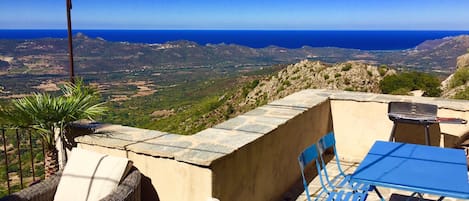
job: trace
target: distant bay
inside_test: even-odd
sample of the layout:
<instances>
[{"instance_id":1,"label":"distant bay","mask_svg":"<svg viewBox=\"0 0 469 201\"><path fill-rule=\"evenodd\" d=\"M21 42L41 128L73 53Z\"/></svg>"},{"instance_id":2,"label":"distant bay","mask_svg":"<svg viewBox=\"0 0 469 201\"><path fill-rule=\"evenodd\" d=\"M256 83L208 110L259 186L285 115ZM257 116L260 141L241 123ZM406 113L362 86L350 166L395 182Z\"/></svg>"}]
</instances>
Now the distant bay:
<instances>
[{"instance_id":1,"label":"distant bay","mask_svg":"<svg viewBox=\"0 0 469 201\"><path fill-rule=\"evenodd\" d=\"M469 34L469 31L286 31L268 30L264 31L252 30L74 30L74 34L80 32L92 38L100 37L108 41L139 43L164 43L169 41L184 40L194 41L201 45L222 43L243 45L254 48L260 48L272 45L287 48L299 48L303 46L320 47L332 47L349 48L365 50L398 50L412 48L426 40L438 39L450 36ZM0 39L34 39L50 37L53 38L66 38L67 34L66 30L0 30Z\"/></svg>"}]
</instances>

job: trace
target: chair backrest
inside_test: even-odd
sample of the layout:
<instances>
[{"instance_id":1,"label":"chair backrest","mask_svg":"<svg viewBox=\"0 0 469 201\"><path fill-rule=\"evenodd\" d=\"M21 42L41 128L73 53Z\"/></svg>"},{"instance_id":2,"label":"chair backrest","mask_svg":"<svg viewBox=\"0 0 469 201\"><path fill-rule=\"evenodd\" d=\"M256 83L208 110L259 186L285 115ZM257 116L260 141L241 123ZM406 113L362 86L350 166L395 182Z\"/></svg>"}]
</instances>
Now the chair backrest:
<instances>
[{"instance_id":1,"label":"chair backrest","mask_svg":"<svg viewBox=\"0 0 469 201\"><path fill-rule=\"evenodd\" d=\"M318 151L317 146L318 145L314 144L308 147L299 155L298 160L302 176L303 185L306 192L307 197L308 201L311 201L310 194L308 188L308 183L305 177L305 167L313 161L315 161L318 173L320 177L321 184L326 191L328 191L327 190L323 184L320 167L319 165L320 163L318 159Z\"/></svg>"},{"instance_id":2,"label":"chair backrest","mask_svg":"<svg viewBox=\"0 0 469 201\"><path fill-rule=\"evenodd\" d=\"M335 187L329 178L327 171L326 164L322 156L324 151L332 147L335 155L338 170L341 175L345 178L345 174L342 170L340 164L338 155L336 150L334 132L330 132L324 136L316 143L308 147L299 155L298 159L301 171L304 188L305 189L308 201L312 201L311 200L308 188L308 184L305 177L304 171L306 166L314 161L316 165L318 175L322 189L322 192L326 193L330 196L336 193ZM340 191L338 192L345 193ZM330 189L329 191L328 186Z\"/></svg>"},{"instance_id":3,"label":"chair backrest","mask_svg":"<svg viewBox=\"0 0 469 201\"><path fill-rule=\"evenodd\" d=\"M330 185L330 182L327 175L327 171L325 167L325 163L323 162L322 158L319 153L318 150L317 144L313 144L305 149L299 156L298 159L301 171L303 183L305 190L307 195L308 201L312 201L311 200L308 188L308 183L305 177L305 167L313 161L315 161L316 166L321 185L323 189L323 191L329 194L330 193L326 186L324 182L325 182L323 176L325 175L326 182Z\"/></svg>"},{"instance_id":4,"label":"chair backrest","mask_svg":"<svg viewBox=\"0 0 469 201\"><path fill-rule=\"evenodd\" d=\"M336 148L336 143L334 133L333 131L332 131L328 133L319 140L317 144L319 153L319 157L321 158L322 165L325 169L325 164L324 160L322 156L325 151L326 150L332 147L335 157L337 165L339 172L340 175L345 176L345 174L342 169L340 163L338 154ZM327 174L327 172L325 172L326 176L326 180L329 184L331 183Z\"/></svg>"},{"instance_id":5,"label":"chair backrest","mask_svg":"<svg viewBox=\"0 0 469 201\"><path fill-rule=\"evenodd\" d=\"M331 147L334 147L334 153L335 151L335 141L334 132L330 132L324 136L319 140L317 144L319 152L321 155L325 152L324 151Z\"/></svg>"}]
</instances>

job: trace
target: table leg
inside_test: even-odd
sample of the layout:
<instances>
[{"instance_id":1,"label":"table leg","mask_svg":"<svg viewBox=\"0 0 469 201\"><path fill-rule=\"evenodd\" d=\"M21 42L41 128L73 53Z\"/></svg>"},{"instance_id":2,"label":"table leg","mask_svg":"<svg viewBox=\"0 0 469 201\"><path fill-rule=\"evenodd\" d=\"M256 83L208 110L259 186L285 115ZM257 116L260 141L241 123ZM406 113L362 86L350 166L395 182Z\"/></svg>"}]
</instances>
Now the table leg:
<instances>
[{"instance_id":1,"label":"table leg","mask_svg":"<svg viewBox=\"0 0 469 201\"><path fill-rule=\"evenodd\" d=\"M389 138L389 142L391 142L395 141L394 138L396 126L397 122L396 124L394 121L391 133Z\"/></svg>"},{"instance_id":2,"label":"table leg","mask_svg":"<svg viewBox=\"0 0 469 201\"><path fill-rule=\"evenodd\" d=\"M426 124L425 127L425 139L426 145L430 146L431 145L430 142L430 138L429 129L430 125L428 124Z\"/></svg>"}]
</instances>

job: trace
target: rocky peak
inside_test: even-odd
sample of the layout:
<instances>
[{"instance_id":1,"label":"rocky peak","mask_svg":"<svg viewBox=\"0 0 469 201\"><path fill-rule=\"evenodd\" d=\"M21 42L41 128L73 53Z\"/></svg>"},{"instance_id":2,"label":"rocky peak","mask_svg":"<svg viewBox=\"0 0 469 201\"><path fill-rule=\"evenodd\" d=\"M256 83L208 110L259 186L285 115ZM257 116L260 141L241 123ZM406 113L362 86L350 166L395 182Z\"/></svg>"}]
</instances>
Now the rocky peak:
<instances>
[{"instance_id":1,"label":"rocky peak","mask_svg":"<svg viewBox=\"0 0 469 201\"><path fill-rule=\"evenodd\" d=\"M467 54L462 55L457 58L457 63L456 65L457 69L467 67L469 67L469 53L465 53Z\"/></svg>"},{"instance_id":2,"label":"rocky peak","mask_svg":"<svg viewBox=\"0 0 469 201\"><path fill-rule=\"evenodd\" d=\"M256 102L271 101L301 90L311 88L338 90L360 91L376 93L380 93L379 83L384 76L395 74L395 71L383 67L381 68L371 65L354 61L350 61L345 63L329 64L318 61L311 61L305 60L298 63L290 65L273 76L261 81L247 96L244 104L252 104Z\"/></svg>"}]
</instances>

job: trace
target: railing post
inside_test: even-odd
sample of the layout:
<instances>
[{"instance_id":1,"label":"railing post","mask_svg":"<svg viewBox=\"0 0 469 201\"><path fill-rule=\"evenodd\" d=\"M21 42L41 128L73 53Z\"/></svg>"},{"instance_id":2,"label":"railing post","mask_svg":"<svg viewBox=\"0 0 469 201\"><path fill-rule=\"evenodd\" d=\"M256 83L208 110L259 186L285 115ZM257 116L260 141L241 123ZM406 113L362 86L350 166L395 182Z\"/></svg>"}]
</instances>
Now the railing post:
<instances>
[{"instance_id":1,"label":"railing post","mask_svg":"<svg viewBox=\"0 0 469 201\"><path fill-rule=\"evenodd\" d=\"M44 140L43 139L41 140L42 150L44 160L41 162L43 162L44 170L44 176L45 174L45 149ZM45 176L44 177L45 179Z\"/></svg>"},{"instance_id":2,"label":"railing post","mask_svg":"<svg viewBox=\"0 0 469 201\"><path fill-rule=\"evenodd\" d=\"M7 181L8 194L11 194L11 190L9 177L8 166L8 157L6 145L5 130L4 128L1 128L2 133L3 145L5 160L6 179Z\"/></svg>"},{"instance_id":3,"label":"railing post","mask_svg":"<svg viewBox=\"0 0 469 201\"><path fill-rule=\"evenodd\" d=\"M33 179L33 183L35 180L35 173L34 160L33 151L32 138L32 134L30 130L27 130L27 131L29 134L29 141L30 149L31 163L32 173Z\"/></svg>"},{"instance_id":4,"label":"railing post","mask_svg":"<svg viewBox=\"0 0 469 201\"><path fill-rule=\"evenodd\" d=\"M17 146L18 152L19 168L19 172L21 188L22 189L24 188L23 181L22 167L21 154L20 144L19 131L20 130L16 129Z\"/></svg>"}]
</instances>

